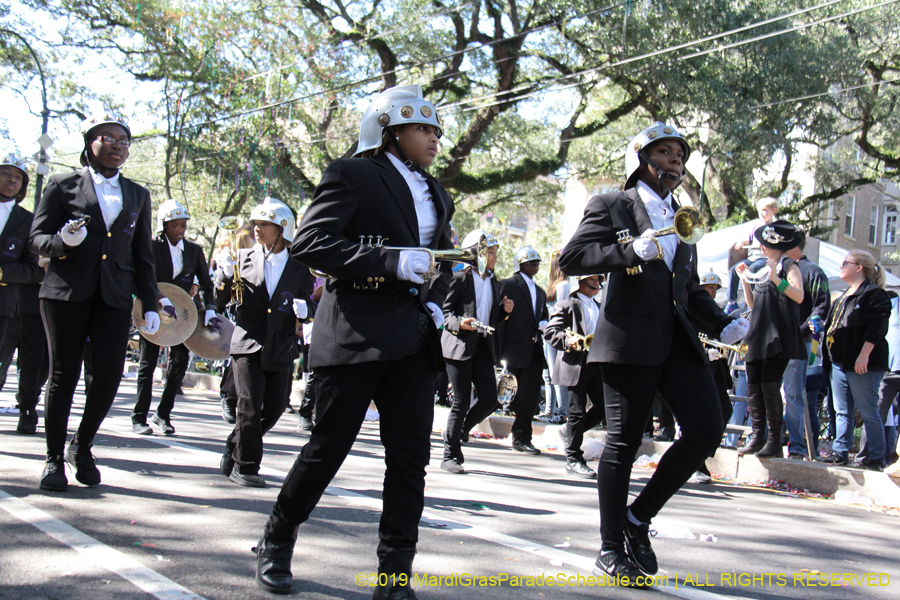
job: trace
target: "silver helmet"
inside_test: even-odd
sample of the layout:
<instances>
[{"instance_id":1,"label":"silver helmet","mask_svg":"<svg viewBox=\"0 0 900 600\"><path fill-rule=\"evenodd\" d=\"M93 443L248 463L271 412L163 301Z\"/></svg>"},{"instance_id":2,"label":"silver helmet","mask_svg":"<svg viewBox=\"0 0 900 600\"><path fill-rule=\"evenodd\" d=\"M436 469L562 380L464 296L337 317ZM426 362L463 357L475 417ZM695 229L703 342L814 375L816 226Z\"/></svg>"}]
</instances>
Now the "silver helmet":
<instances>
[{"instance_id":1,"label":"silver helmet","mask_svg":"<svg viewBox=\"0 0 900 600\"><path fill-rule=\"evenodd\" d=\"M709 285L713 284L718 286L720 288L722 287L722 283L720 278L711 268L709 272L701 276L699 281L700 285Z\"/></svg>"},{"instance_id":2,"label":"silver helmet","mask_svg":"<svg viewBox=\"0 0 900 600\"><path fill-rule=\"evenodd\" d=\"M541 260L540 254L531 246L526 246L519 249L515 254L513 268L514 272L519 272L521 263Z\"/></svg>"},{"instance_id":3,"label":"silver helmet","mask_svg":"<svg viewBox=\"0 0 900 600\"><path fill-rule=\"evenodd\" d=\"M650 162L645 151L647 146L664 139L676 139L680 141L684 151L684 156L681 164L686 164L691 152L690 148L683 136L673 127L657 121L634 137L626 150L625 159L626 182L625 189L637 186L638 173L642 160L646 163ZM663 171L659 171L661 180L673 177Z\"/></svg>"},{"instance_id":4,"label":"silver helmet","mask_svg":"<svg viewBox=\"0 0 900 600\"><path fill-rule=\"evenodd\" d=\"M295 231L295 219L291 210L285 203L277 199L270 197L266 197L261 204L257 205L252 211L250 217L250 221L264 221L273 223L283 228L283 237L286 242L292 242Z\"/></svg>"},{"instance_id":5,"label":"silver helmet","mask_svg":"<svg viewBox=\"0 0 900 600\"><path fill-rule=\"evenodd\" d=\"M125 119L112 111L106 110L89 116L82 122L80 127L82 136L87 137L91 130L103 124L113 124L118 125L124 128L130 141L132 137L131 131Z\"/></svg>"},{"instance_id":6,"label":"silver helmet","mask_svg":"<svg viewBox=\"0 0 900 600\"><path fill-rule=\"evenodd\" d=\"M421 87L417 85L405 85L389 88L378 95L366 110L361 120L359 139L356 155L381 147L383 142L383 131L385 127L416 123L433 125L438 131L438 138L442 135L441 124L434 105L424 98Z\"/></svg>"},{"instance_id":7,"label":"silver helmet","mask_svg":"<svg viewBox=\"0 0 900 600\"><path fill-rule=\"evenodd\" d=\"M467 248L478 243L483 234L485 237L488 248L493 247L499 247L499 243L495 237L481 229L476 229L466 235L460 245L463 248Z\"/></svg>"},{"instance_id":8,"label":"silver helmet","mask_svg":"<svg viewBox=\"0 0 900 600\"><path fill-rule=\"evenodd\" d=\"M16 202L20 202L26 197L29 180L29 176L23 160L14 153L10 153L0 160L0 166L10 166L22 171L23 182L18 194L15 197Z\"/></svg>"},{"instance_id":9,"label":"silver helmet","mask_svg":"<svg viewBox=\"0 0 900 600\"><path fill-rule=\"evenodd\" d=\"M191 217L187 207L183 205L180 201L173 199L169 199L161 204L157 212L157 234L163 231L165 222L178 219L190 219Z\"/></svg>"}]
</instances>

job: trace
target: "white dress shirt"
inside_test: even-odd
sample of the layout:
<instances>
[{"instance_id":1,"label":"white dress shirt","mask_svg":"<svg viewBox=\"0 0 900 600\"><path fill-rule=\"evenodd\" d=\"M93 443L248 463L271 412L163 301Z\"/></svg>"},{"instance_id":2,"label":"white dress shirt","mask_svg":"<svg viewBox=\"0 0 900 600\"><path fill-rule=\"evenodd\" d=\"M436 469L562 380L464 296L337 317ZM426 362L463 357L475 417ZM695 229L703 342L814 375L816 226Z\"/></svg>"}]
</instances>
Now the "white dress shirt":
<instances>
[{"instance_id":1,"label":"white dress shirt","mask_svg":"<svg viewBox=\"0 0 900 600\"><path fill-rule=\"evenodd\" d=\"M582 311L584 315L585 325L586 329L584 333L585 335L594 333L599 315L599 307L595 299L587 296L577 291L577 296L581 302L582 306Z\"/></svg>"},{"instance_id":2,"label":"white dress shirt","mask_svg":"<svg viewBox=\"0 0 900 600\"><path fill-rule=\"evenodd\" d=\"M437 228L437 211L425 178L421 173L411 170L398 158L388 151L387 156L403 177L408 185L413 199L416 212L419 230L419 242L422 247L427 247L433 239Z\"/></svg>"},{"instance_id":3,"label":"white dress shirt","mask_svg":"<svg viewBox=\"0 0 900 600\"><path fill-rule=\"evenodd\" d=\"M651 189L644 181L638 181L637 188L638 193L645 205L654 230L658 231L665 228L673 226L675 211L671 203L672 199L671 193L667 194L666 199L660 199L657 193ZM674 235L668 235L657 238L665 254L663 260L671 272L674 256L679 239Z\"/></svg>"},{"instance_id":4,"label":"white dress shirt","mask_svg":"<svg viewBox=\"0 0 900 600\"><path fill-rule=\"evenodd\" d=\"M88 167L93 182L96 195L103 215L106 228L109 231L112 225L121 212L123 207L123 198L121 189L119 183L119 173L108 179L97 173L92 167Z\"/></svg>"},{"instance_id":5,"label":"white dress shirt","mask_svg":"<svg viewBox=\"0 0 900 600\"><path fill-rule=\"evenodd\" d=\"M266 287L270 300L271 299L277 287L287 262L289 253L286 248L281 251L269 255L264 262L264 275ZM258 251L265 252L264 248L260 244L256 244Z\"/></svg>"},{"instance_id":6,"label":"white dress shirt","mask_svg":"<svg viewBox=\"0 0 900 600\"><path fill-rule=\"evenodd\" d=\"M2 232L5 227L7 223L12 210L16 203L14 199L4 202L0 202L0 232Z\"/></svg>"},{"instance_id":7,"label":"white dress shirt","mask_svg":"<svg viewBox=\"0 0 900 600\"><path fill-rule=\"evenodd\" d=\"M490 325L490 316L493 298L492 286L490 282L494 274L489 274L483 279L473 270L472 274L474 283L476 300L476 319L480 322L486 325Z\"/></svg>"},{"instance_id":8,"label":"white dress shirt","mask_svg":"<svg viewBox=\"0 0 900 600\"><path fill-rule=\"evenodd\" d=\"M184 247L183 240L180 240L177 245L173 245L169 242L168 237L163 234L169 247L173 268L173 278L182 272L183 268L183 255Z\"/></svg>"}]
</instances>

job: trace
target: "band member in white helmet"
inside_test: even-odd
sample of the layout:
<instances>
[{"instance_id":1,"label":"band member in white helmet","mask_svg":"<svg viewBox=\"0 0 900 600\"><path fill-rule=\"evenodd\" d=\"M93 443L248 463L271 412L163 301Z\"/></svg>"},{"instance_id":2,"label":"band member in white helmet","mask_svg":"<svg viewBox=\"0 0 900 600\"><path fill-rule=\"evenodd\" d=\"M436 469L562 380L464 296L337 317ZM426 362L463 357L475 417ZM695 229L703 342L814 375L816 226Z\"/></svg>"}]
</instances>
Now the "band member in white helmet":
<instances>
[{"instance_id":1,"label":"band member in white helmet","mask_svg":"<svg viewBox=\"0 0 900 600\"><path fill-rule=\"evenodd\" d=\"M454 396L444 433L444 454L441 466L443 470L457 474L465 473L463 466L464 461L460 441L468 436L468 432L497 408L497 387L494 368L499 365L497 342L501 333L495 330L502 326L514 305L513 301L503 297L493 271L496 266L499 243L495 237L479 229L467 235L461 244L464 249L478 243L482 235L487 236L488 255L485 273L480 275L470 266L453 274L443 308L445 322L441 338L443 352ZM477 403L469 408L473 384L478 397ZM492 327L494 332L477 327L476 323Z\"/></svg>"},{"instance_id":2,"label":"band member in white helmet","mask_svg":"<svg viewBox=\"0 0 900 600\"><path fill-rule=\"evenodd\" d=\"M209 268L202 249L199 245L185 238L190 212L179 200L171 199L161 204L157 212L156 230L157 236L152 243L157 279L157 283L167 283L175 285L189 293L196 278L204 305L204 312L200 314L205 326L217 326L213 285L209 275ZM164 435L171 435L176 432L171 423L171 412L180 389L188 366L190 353L183 343L169 348L165 386L156 412L150 419ZM138 373L136 402L132 414L133 432L146 436L153 431L147 422L152 399L152 383L160 352L159 346L141 336L140 341L141 360Z\"/></svg>"},{"instance_id":3,"label":"band member in white helmet","mask_svg":"<svg viewBox=\"0 0 900 600\"><path fill-rule=\"evenodd\" d=\"M171 302L158 296L151 242L152 223L151 200L148 190L121 175L119 170L126 162L132 141L131 132L124 120L108 112L89 117L81 124L84 146L80 159L84 168L76 172L51 176L36 210L29 241L34 252L51 258L40 292L41 310L47 334L52 375L45 397L45 420L47 460L41 479L41 490L62 491L68 486L63 464L68 419L87 341L90 337L93 354L93 376L79 427L65 454L65 460L75 465L75 479L87 486L98 485L102 479L90 451L94 437L111 406L122 378L131 318L133 292L145 306L146 331L153 334L159 327L158 303L171 310Z\"/></svg>"},{"instance_id":4,"label":"band member in white helmet","mask_svg":"<svg viewBox=\"0 0 900 600\"><path fill-rule=\"evenodd\" d=\"M263 437L277 422L289 404L292 368L296 350L296 321L308 321L314 316L315 306L311 298L315 277L298 263L290 260L290 244L294 240L295 220L291 209L279 200L268 197L252 210L250 217L256 244L249 249L238 250L236 261L227 260L218 265L215 284L217 304L222 310L231 301L236 324L231 343L232 367L237 393L236 424L226 441L225 451L220 462L221 473L237 484L249 487L266 487L266 482L259 474L263 453ZM243 289L238 299L233 295L232 287L237 275Z\"/></svg>"},{"instance_id":5,"label":"band member in white helmet","mask_svg":"<svg viewBox=\"0 0 900 600\"><path fill-rule=\"evenodd\" d=\"M438 329L443 323L442 305L448 289L449 264L438 262L442 274L426 282L431 263L429 253L414 248L452 249L449 223L455 207L445 189L425 171L437 155L442 130L432 103L424 99L419 86L399 86L380 93L363 115L356 158L336 160L326 170L300 226L292 251L293 258L330 276L325 283L309 353L310 368L315 369L316 419L309 439L289 473L258 546L257 582L268 591L287 594L292 586L291 559L299 525L306 521L353 445L371 400L377 404L386 465L377 572L384 574L372 597L378 600L416 598L410 584L424 499L425 467L429 463L434 375L443 369Z\"/></svg>"},{"instance_id":6,"label":"band member in white helmet","mask_svg":"<svg viewBox=\"0 0 900 600\"><path fill-rule=\"evenodd\" d=\"M672 226L678 205L671 194L683 179L690 148L677 129L658 122L638 134L626 148L626 190L592 197L581 223L560 257L560 268L574 275L607 272L608 284L587 363L601 366L609 436L598 469L602 545L594 573L628 577L632 584L639 575L657 573L657 560L650 543L649 523L720 442L724 426L715 385L695 324L712 337L731 344L745 335L748 324L745 319L730 320L699 285L695 247L671 235L655 237L656 231ZM657 391L662 394L682 428L682 436L666 452L650 480L629 508L628 497L631 470Z\"/></svg>"}]
</instances>

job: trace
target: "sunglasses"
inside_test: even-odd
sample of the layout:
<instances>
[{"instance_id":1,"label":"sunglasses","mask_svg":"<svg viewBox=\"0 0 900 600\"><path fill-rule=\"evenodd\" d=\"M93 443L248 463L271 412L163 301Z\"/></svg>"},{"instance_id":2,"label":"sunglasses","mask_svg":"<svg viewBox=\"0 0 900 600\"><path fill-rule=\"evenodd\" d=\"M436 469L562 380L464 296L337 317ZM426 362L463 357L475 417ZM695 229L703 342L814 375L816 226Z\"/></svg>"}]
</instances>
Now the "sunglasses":
<instances>
[{"instance_id":1,"label":"sunglasses","mask_svg":"<svg viewBox=\"0 0 900 600\"><path fill-rule=\"evenodd\" d=\"M842 269L844 268L848 265L859 265L859 263L857 263L849 261L844 261L841 263L841 267Z\"/></svg>"}]
</instances>

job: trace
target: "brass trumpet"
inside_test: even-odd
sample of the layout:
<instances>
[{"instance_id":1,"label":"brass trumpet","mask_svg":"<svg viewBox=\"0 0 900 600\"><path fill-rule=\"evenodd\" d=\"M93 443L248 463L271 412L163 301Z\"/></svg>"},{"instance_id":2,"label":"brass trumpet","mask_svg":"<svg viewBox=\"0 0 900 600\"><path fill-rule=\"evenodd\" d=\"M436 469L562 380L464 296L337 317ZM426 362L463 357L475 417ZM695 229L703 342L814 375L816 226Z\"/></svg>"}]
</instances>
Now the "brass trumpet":
<instances>
[{"instance_id":1,"label":"brass trumpet","mask_svg":"<svg viewBox=\"0 0 900 600\"><path fill-rule=\"evenodd\" d=\"M590 350L594 334L580 335L571 328L567 328L565 331L567 338L575 338L577 343L574 351L588 351ZM567 342L566 347L567 353L574 350L569 347Z\"/></svg>"},{"instance_id":2,"label":"brass trumpet","mask_svg":"<svg viewBox=\"0 0 900 600\"><path fill-rule=\"evenodd\" d=\"M477 333L483 333L487 335L491 335L495 332L495 328L484 324L477 320L475 320L469 325L474 327ZM467 317L458 316L460 317L456 317L461 321Z\"/></svg>"},{"instance_id":3,"label":"brass trumpet","mask_svg":"<svg viewBox=\"0 0 900 600\"><path fill-rule=\"evenodd\" d=\"M738 345L730 345L714 340L710 340L707 335L703 333L698 334L700 340L703 345L736 352L739 359L744 360L748 351L748 346L745 342Z\"/></svg>"},{"instance_id":4,"label":"brass trumpet","mask_svg":"<svg viewBox=\"0 0 900 600\"><path fill-rule=\"evenodd\" d=\"M231 288L232 292L232 303L236 305L242 304L242 293L245 286L240 274L239 264L237 264L237 255L234 247L236 244L235 231L243 226L243 218L236 216L226 216L219 220L218 227L228 233L231 244L230 255L232 259L236 261L234 268L233 279Z\"/></svg>"},{"instance_id":5,"label":"brass trumpet","mask_svg":"<svg viewBox=\"0 0 900 600\"><path fill-rule=\"evenodd\" d=\"M702 238L705 233L705 223L700 212L694 208L689 206L685 206L678 209L674 216L674 225L657 231L653 237L660 237L674 234L683 242L689 244L695 244ZM627 230L619 231L617 242L621 244L630 243L634 241L634 239Z\"/></svg>"},{"instance_id":6,"label":"brass trumpet","mask_svg":"<svg viewBox=\"0 0 900 600\"><path fill-rule=\"evenodd\" d=\"M89 215L84 215L67 226L67 231L70 233L75 233L90 222L91 218Z\"/></svg>"}]
</instances>

